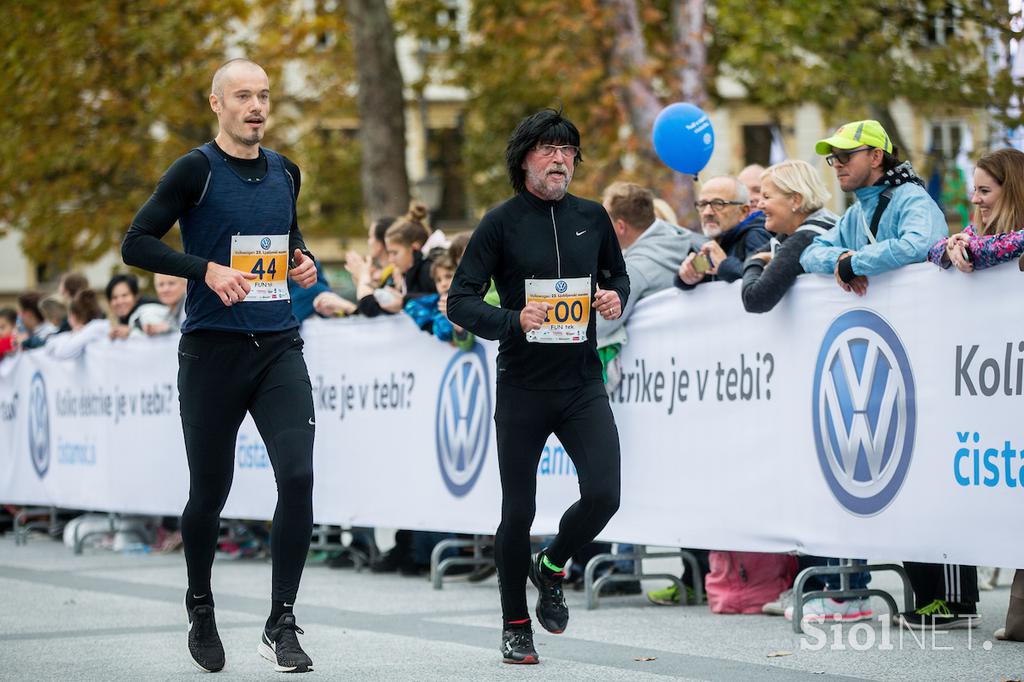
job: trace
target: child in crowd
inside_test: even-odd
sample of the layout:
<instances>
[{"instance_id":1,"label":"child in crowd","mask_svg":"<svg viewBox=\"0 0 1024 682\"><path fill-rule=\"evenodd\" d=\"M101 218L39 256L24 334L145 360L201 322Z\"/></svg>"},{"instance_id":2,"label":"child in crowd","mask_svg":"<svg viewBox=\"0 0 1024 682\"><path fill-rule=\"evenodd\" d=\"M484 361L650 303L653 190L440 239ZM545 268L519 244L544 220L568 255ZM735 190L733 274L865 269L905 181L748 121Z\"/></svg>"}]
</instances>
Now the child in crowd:
<instances>
[{"instance_id":1,"label":"child in crowd","mask_svg":"<svg viewBox=\"0 0 1024 682\"><path fill-rule=\"evenodd\" d=\"M368 256L364 257L357 252L351 251L346 254L346 267L356 287L357 312L366 317L373 317L383 314L393 314L401 310L402 298L396 287L393 275L394 267L387 262L385 235L396 219L392 217L384 217L373 222L369 228L368 241Z\"/></svg>"},{"instance_id":2,"label":"child in crowd","mask_svg":"<svg viewBox=\"0 0 1024 682\"><path fill-rule=\"evenodd\" d=\"M16 332L17 318L17 312L12 308L6 307L0 309L0 359L11 353L15 352L18 348Z\"/></svg>"},{"instance_id":3,"label":"child in crowd","mask_svg":"<svg viewBox=\"0 0 1024 682\"><path fill-rule=\"evenodd\" d=\"M58 332L58 328L47 321L41 310L40 305L43 295L37 292L26 292L18 295L17 304L18 314L24 333L19 336L20 347L24 349L30 349L42 347L50 336Z\"/></svg>"},{"instance_id":4,"label":"child in crowd","mask_svg":"<svg viewBox=\"0 0 1024 682\"><path fill-rule=\"evenodd\" d=\"M62 328L67 321L67 306L56 296L51 295L43 298L39 304L40 309L46 321L52 325L58 328L58 331L67 331Z\"/></svg>"},{"instance_id":5,"label":"child in crowd","mask_svg":"<svg viewBox=\"0 0 1024 682\"><path fill-rule=\"evenodd\" d=\"M1024 252L1024 203L1024 152L1014 149L1001 149L982 156L979 160L973 176L975 188L971 200L975 207L974 222L962 231L938 242L929 251L929 261L945 269L954 266L962 272L967 273L1019 258Z\"/></svg>"},{"instance_id":6,"label":"child in crowd","mask_svg":"<svg viewBox=\"0 0 1024 682\"><path fill-rule=\"evenodd\" d=\"M110 333L111 324L106 318L100 306L97 294L91 289L85 289L78 292L69 304L68 319L72 331L57 334L50 338L45 346L47 354L60 359L72 359L82 355L87 345L107 337Z\"/></svg>"},{"instance_id":7,"label":"child in crowd","mask_svg":"<svg viewBox=\"0 0 1024 682\"><path fill-rule=\"evenodd\" d=\"M456 263L450 252L443 252L431 263L430 272L435 286L438 293L409 300L405 307L405 312L414 320L421 330L434 334L439 340L451 343L462 350L469 350L475 342L474 336L449 321L446 316L447 295L456 269Z\"/></svg>"}]
</instances>

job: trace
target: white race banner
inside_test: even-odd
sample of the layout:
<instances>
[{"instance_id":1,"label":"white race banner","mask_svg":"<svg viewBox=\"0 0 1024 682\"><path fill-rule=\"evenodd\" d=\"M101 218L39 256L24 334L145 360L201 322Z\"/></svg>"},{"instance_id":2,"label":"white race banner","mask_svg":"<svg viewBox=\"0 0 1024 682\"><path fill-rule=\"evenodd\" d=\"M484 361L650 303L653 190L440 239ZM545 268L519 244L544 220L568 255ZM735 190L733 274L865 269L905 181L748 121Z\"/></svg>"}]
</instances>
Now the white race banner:
<instances>
[{"instance_id":1,"label":"white race banner","mask_svg":"<svg viewBox=\"0 0 1024 682\"><path fill-rule=\"evenodd\" d=\"M965 276L923 264L872 279L863 299L841 291L830 277L804 276L774 311L758 316L743 312L738 284L710 283L689 292L667 291L640 302L627 326L629 341L621 353L622 382L611 396L623 452L622 505L602 537L647 544L759 551L799 551L826 556L887 557L940 562L1024 566L1024 548L1000 536L1001 519L1014 519L1024 497L1024 429L1018 416L1024 403L1024 320L1000 299L1012 300L1024 281L1016 268L1002 267ZM493 534L499 520L500 494L493 425L495 343L462 353L420 332L404 317L386 319L309 320L302 329L316 412L314 513L318 522ZM0 364L0 502L175 515L187 501L188 477L177 407L175 337L95 343L80 360L56 361L41 352L22 353ZM233 488L224 516L269 520L277 497L267 450L249 418L238 435ZM563 447L552 436L539 460L536 533L553 533L563 510L578 498L576 471Z\"/></svg>"}]
</instances>

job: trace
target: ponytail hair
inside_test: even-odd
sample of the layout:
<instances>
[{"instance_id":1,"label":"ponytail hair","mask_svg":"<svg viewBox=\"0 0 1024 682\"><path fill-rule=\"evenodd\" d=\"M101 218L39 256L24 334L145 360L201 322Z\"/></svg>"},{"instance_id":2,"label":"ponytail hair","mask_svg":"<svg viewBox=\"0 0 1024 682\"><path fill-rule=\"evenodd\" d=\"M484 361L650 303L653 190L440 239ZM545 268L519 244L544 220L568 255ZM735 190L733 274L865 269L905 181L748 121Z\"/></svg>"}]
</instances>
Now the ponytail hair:
<instances>
[{"instance_id":1,"label":"ponytail hair","mask_svg":"<svg viewBox=\"0 0 1024 682\"><path fill-rule=\"evenodd\" d=\"M84 325L93 320L98 319L102 319L104 315L99 303L98 297L95 291L89 288L87 288L78 292L71 301L68 312Z\"/></svg>"},{"instance_id":2,"label":"ponytail hair","mask_svg":"<svg viewBox=\"0 0 1024 682\"><path fill-rule=\"evenodd\" d=\"M418 243L421 248L430 236L430 230L425 223L429 212L426 205L421 202L415 201L410 204L408 213L395 221L385 232L385 240L404 246L410 247Z\"/></svg>"}]
</instances>

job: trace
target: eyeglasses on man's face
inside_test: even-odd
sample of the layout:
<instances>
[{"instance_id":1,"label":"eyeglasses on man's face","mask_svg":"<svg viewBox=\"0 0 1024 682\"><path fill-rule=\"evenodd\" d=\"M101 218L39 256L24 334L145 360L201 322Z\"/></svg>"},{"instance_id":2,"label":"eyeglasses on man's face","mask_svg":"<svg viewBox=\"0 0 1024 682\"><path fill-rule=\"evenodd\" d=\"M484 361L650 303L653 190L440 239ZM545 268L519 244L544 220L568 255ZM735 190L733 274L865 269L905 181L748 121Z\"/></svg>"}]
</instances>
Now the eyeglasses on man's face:
<instances>
[{"instance_id":1,"label":"eyeglasses on man's face","mask_svg":"<svg viewBox=\"0 0 1024 682\"><path fill-rule=\"evenodd\" d=\"M873 147L866 146L860 148L849 150L841 150L833 148L833 153L829 155L825 158L827 164L832 168L837 161L844 166L849 163L853 155L859 152L871 150Z\"/></svg>"},{"instance_id":2,"label":"eyeglasses on man's face","mask_svg":"<svg viewBox=\"0 0 1024 682\"><path fill-rule=\"evenodd\" d=\"M716 212L723 210L727 206L736 206L743 205L743 202L737 201L727 201L719 199L715 199L713 200L702 200L696 202L696 207L699 211L709 207Z\"/></svg>"},{"instance_id":3,"label":"eyeglasses on man's face","mask_svg":"<svg viewBox=\"0 0 1024 682\"><path fill-rule=\"evenodd\" d=\"M534 149L541 158L549 158L555 155L556 152L561 151L564 158L575 160L580 150L579 146L571 145L563 145L539 144Z\"/></svg>"}]
</instances>

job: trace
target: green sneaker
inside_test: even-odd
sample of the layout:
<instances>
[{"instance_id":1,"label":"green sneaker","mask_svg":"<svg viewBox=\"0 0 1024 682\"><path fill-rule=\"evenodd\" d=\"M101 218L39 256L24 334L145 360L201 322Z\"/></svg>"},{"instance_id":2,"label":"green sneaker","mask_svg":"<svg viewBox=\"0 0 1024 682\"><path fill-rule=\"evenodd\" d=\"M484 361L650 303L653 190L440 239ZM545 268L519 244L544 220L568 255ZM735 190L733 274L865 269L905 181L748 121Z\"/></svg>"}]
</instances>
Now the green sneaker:
<instances>
[{"instance_id":1,"label":"green sneaker","mask_svg":"<svg viewBox=\"0 0 1024 682\"><path fill-rule=\"evenodd\" d=\"M681 600L680 595L680 591L677 585L674 583L666 588L648 592L647 596L650 602L656 605L663 605L667 606L674 605L679 605Z\"/></svg>"},{"instance_id":2,"label":"green sneaker","mask_svg":"<svg viewBox=\"0 0 1024 682\"><path fill-rule=\"evenodd\" d=\"M931 629L935 630L966 629L974 627L980 620L975 608L960 604L952 604L940 599L935 599L929 604L914 611L901 613L893 619L900 625L909 629L920 630Z\"/></svg>"}]
</instances>

